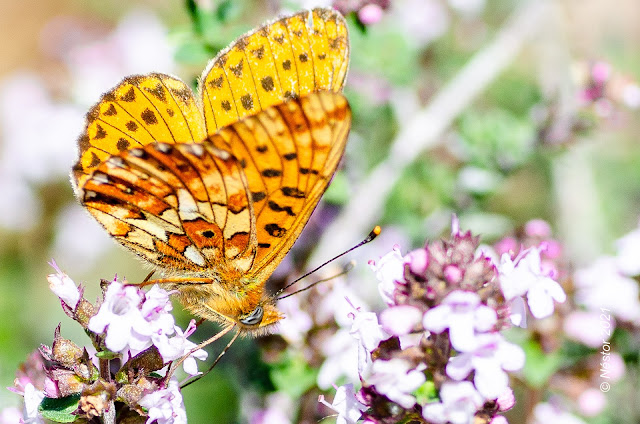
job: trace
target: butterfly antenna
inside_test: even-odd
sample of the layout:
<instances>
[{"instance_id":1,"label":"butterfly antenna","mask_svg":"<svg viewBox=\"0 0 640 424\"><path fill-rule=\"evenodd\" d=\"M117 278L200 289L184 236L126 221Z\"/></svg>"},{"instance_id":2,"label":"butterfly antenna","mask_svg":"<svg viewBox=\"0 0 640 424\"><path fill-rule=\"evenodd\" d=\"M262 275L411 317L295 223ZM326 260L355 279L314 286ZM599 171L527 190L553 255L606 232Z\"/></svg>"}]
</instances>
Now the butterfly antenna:
<instances>
[{"instance_id":1,"label":"butterfly antenna","mask_svg":"<svg viewBox=\"0 0 640 424\"><path fill-rule=\"evenodd\" d=\"M306 273L281 289L276 293L274 297L276 297L293 285L299 281L314 273L328 264L343 256L352 251L370 242L376 238L381 232L381 226L376 225L366 238L354 246L336 256L325 262L311 271ZM343 274L344 272L330 278L331 279ZM314 285L322 281L326 281L326 279L317 282L312 284Z\"/></svg>"},{"instance_id":2,"label":"butterfly antenna","mask_svg":"<svg viewBox=\"0 0 640 424\"><path fill-rule=\"evenodd\" d=\"M291 293L287 293L286 295L279 297L275 300L280 300L297 294L307 290L315 286L320 283L332 280L343 275L347 274L350 270L354 268L356 262L352 260L348 264L344 266L343 270L339 273L330 277L321 279L301 289Z\"/></svg>"},{"instance_id":3,"label":"butterfly antenna","mask_svg":"<svg viewBox=\"0 0 640 424\"><path fill-rule=\"evenodd\" d=\"M225 354L238 337L240 334L240 330L238 330L229 342L218 356L211 366L204 372L198 375L192 377L188 379L182 384L180 388L182 389L186 387L205 376L212 371L219 361Z\"/></svg>"}]
</instances>

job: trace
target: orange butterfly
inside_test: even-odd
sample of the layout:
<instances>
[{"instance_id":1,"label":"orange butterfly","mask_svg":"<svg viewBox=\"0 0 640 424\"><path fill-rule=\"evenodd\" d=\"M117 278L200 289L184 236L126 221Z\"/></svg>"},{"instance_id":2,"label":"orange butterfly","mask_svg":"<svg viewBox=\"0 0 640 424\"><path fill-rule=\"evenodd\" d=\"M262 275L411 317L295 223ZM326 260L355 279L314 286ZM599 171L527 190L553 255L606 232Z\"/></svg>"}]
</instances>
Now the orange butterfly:
<instances>
[{"instance_id":1,"label":"orange butterfly","mask_svg":"<svg viewBox=\"0 0 640 424\"><path fill-rule=\"evenodd\" d=\"M282 318L273 297L265 292L265 283L297 239L329 183L343 154L351 122L350 108L341 91L345 81L349 55L348 35L344 19L331 9L316 9L276 20L245 34L216 56L202 74L198 99L184 82L168 75L156 74L128 77L106 94L88 113L86 127L79 141L79 160L71 172L77 198L116 240L162 271L164 277L150 282L163 283L174 290L185 307L195 315L225 324L228 331L236 325L242 333L260 334Z\"/></svg>"}]
</instances>

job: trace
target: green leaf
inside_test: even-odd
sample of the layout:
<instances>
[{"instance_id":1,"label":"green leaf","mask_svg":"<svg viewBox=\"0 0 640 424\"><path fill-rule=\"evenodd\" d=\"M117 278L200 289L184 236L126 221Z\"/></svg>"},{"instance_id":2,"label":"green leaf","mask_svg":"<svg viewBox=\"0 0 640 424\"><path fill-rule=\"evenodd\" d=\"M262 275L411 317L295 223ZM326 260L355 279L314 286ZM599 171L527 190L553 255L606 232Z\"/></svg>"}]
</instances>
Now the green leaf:
<instances>
[{"instance_id":1,"label":"green leaf","mask_svg":"<svg viewBox=\"0 0 640 424\"><path fill-rule=\"evenodd\" d=\"M100 359L106 359L110 360L112 359L119 358L121 355L119 353L106 350L105 351L101 351L96 353L95 356Z\"/></svg>"},{"instance_id":2,"label":"green leaf","mask_svg":"<svg viewBox=\"0 0 640 424\"><path fill-rule=\"evenodd\" d=\"M545 353L537 342L529 340L522 346L526 355L526 362L523 370L523 374L527 382L531 385L537 388L543 387L547 383L549 379L560 367L563 362L563 359L559 352Z\"/></svg>"},{"instance_id":3,"label":"green leaf","mask_svg":"<svg viewBox=\"0 0 640 424\"><path fill-rule=\"evenodd\" d=\"M59 423L69 423L74 422L78 416L70 414L78 408L78 403L82 395L78 394L60 398L49 398L45 397L39 406L39 411L43 418Z\"/></svg>"},{"instance_id":4,"label":"green leaf","mask_svg":"<svg viewBox=\"0 0 640 424\"><path fill-rule=\"evenodd\" d=\"M419 387L414 393L419 404L424 405L428 403L433 402L438 400L438 394L435 387L435 383L432 381L427 381Z\"/></svg>"},{"instance_id":5,"label":"green leaf","mask_svg":"<svg viewBox=\"0 0 640 424\"><path fill-rule=\"evenodd\" d=\"M271 369L271 378L275 386L278 391L283 391L289 395L292 399L299 399L303 393L315 386L317 377L318 370L311 368L301 355L293 355L289 355Z\"/></svg>"}]
</instances>

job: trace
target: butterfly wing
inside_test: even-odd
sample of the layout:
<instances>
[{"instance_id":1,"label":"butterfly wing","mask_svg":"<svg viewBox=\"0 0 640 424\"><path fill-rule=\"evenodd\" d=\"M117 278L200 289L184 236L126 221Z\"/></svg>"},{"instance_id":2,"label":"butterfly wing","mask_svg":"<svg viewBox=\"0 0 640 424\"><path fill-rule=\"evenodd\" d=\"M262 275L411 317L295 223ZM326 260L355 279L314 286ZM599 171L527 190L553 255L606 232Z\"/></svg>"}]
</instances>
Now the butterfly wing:
<instances>
[{"instance_id":1,"label":"butterfly wing","mask_svg":"<svg viewBox=\"0 0 640 424\"><path fill-rule=\"evenodd\" d=\"M349 51L347 27L344 18L337 12L331 9L315 9L288 16L264 25L241 37L220 53L209 63L202 76L200 87L207 131L210 136L223 127L271 106L296 97L323 90L340 92L344 84L349 60Z\"/></svg>"},{"instance_id":2,"label":"butterfly wing","mask_svg":"<svg viewBox=\"0 0 640 424\"><path fill-rule=\"evenodd\" d=\"M255 253L254 244L249 235L255 233L253 215L243 172L237 160L227 152L216 149L209 143L168 144L154 143L143 147L131 149L112 156L97 166L78 194L82 203L116 240L150 262L165 268L201 272L214 272L230 260L241 266L243 257L249 255L249 262L245 262L247 269Z\"/></svg>"},{"instance_id":3,"label":"butterfly wing","mask_svg":"<svg viewBox=\"0 0 640 424\"><path fill-rule=\"evenodd\" d=\"M155 74L131 76L123 80L119 85L103 95L101 99L87 114L87 124L79 140L79 159L72 171L72 179L77 187L82 185L95 168L108 157L135 147L140 147L159 140L168 143L201 142L206 136L204 121L191 89L179 79L167 75Z\"/></svg>"},{"instance_id":4,"label":"butterfly wing","mask_svg":"<svg viewBox=\"0 0 640 424\"><path fill-rule=\"evenodd\" d=\"M203 143L183 143L177 144L155 143L121 152L106 159L95 168L78 191L79 200L116 240L153 264L173 269L211 273L231 269L249 273L254 281L265 282L298 237L335 171L343 152L350 126L350 112L345 98L340 94L320 91L271 108L226 127Z\"/></svg>"},{"instance_id":5,"label":"butterfly wing","mask_svg":"<svg viewBox=\"0 0 640 424\"><path fill-rule=\"evenodd\" d=\"M248 188L255 215L257 254L249 274L257 281L266 281L290 249L304 227L335 172L342 156L350 128L351 114L347 101L342 94L324 91L310 94L270 108L254 116L240 121L222 130L210 139L217 148L230 151L239 161L247 178Z\"/></svg>"}]
</instances>

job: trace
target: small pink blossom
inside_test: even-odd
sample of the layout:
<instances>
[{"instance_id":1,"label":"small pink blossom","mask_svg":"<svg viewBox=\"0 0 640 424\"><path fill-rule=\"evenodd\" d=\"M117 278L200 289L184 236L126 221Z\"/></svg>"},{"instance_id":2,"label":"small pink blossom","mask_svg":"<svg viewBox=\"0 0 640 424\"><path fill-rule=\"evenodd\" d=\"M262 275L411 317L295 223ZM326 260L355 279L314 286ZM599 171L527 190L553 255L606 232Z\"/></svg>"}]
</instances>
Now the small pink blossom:
<instances>
[{"instance_id":1,"label":"small pink blossom","mask_svg":"<svg viewBox=\"0 0 640 424\"><path fill-rule=\"evenodd\" d=\"M621 273L628 276L634 276L640 274L640 228L637 228L616 241L615 245L617 250L616 261L617 266Z\"/></svg>"},{"instance_id":2,"label":"small pink blossom","mask_svg":"<svg viewBox=\"0 0 640 424\"><path fill-rule=\"evenodd\" d=\"M613 315L625 321L635 321L640 319L640 312L639 289L636 281L620 273L615 258L609 257L601 257L592 263L589 267L577 270L574 274L574 280L576 287L575 299L577 303L598 312L602 308L610 310Z\"/></svg>"},{"instance_id":3,"label":"small pink blossom","mask_svg":"<svg viewBox=\"0 0 640 424\"><path fill-rule=\"evenodd\" d=\"M368 408L357 400L353 385L354 384L347 384L336 388L336 393L332 403L330 404L325 400L323 395L319 396L318 401L331 409L337 413L336 424L356 424L362 413Z\"/></svg>"},{"instance_id":4,"label":"small pink blossom","mask_svg":"<svg viewBox=\"0 0 640 424\"><path fill-rule=\"evenodd\" d=\"M71 278L65 273L61 271L55 261L53 259L50 265L56 270L56 274L48 274L47 279L51 290L72 310L75 310L81 296L80 290L78 288Z\"/></svg>"},{"instance_id":5,"label":"small pink blossom","mask_svg":"<svg viewBox=\"0 0 640 424\"><path fill-rule=\"evenodd\" d=\"M559 284L542 271L541 265L540 248L533 247L521 252L513 261L508 253L502 255L501 262L498 267L500 283L505 299L509 301L526 294L529 307L533 316L539 319L544 318L552 314L554 309L554 301L562 303L566 300L566 295Z\"/></svg>"},{"instance_id":6,"label":"small pink blossom","mask_svg":"<svg viewBox=\"0 0 640 424\"><path fill-rule=\"evenodd\" d=\"M452 423L453 424L472 424L475 412L484 404L484 399L476 390L471 382L465 381L461 382L445 382L442 386L439 394L441 402L424 405L422 409L423 417L433 423L438 424Z\"/></svg>"},{"instance_id":7,"label":"small pink blossom","mask_svg":"<svg viewBox=\"0 0 640 424\"><path fill-rule=\"evenodd\" d=\"M622 94L622 100L625 105L630 108L635 109L640 108L640 86L635 83L628 83L624 88Z\"/></svg>"},{"instance_id":8,"label":"small pink blossom","mask_svg":"<svg viewBox=\"0 0 640 424\"><path fill-rule=\"evenodd\" d=\"M23 414L19 408L15 407L6 407L0 411L0 424L15 424L23 422L24 418Z\"/></svg>"},{"instance_id":9,"label":"small pink blossom","mask_svg":"<svg viewBox=\"0 0 640 424\"><path fill-rule=\"evenodd\" d=\"M577 399L577 405L581 414L588 417L594 417L602 412L607 404L607 400L604 394L601 390L594 388L589 388L582 392Z\"/></svg>"},{"instance_id":10,"label":"small pink blossom","mask_svg":"<svg viewBox=\"0 0 640 424\"><path fill-rule=\"evenodd\" d=\"M383 16L383 12L382 8L378 5L373 3L369 3L361 8L358 12L358 18L362 24L367 25L372 25L377 23L381 20Z\"/></svg>"},{"instance_id":11,"label":"small pink blossom","mask_svg":"<svg viewBox=\"0 0 640 424\"><path fill-rule=\"evenodd\" d=\"M130 344L138 344L136 328L140 328L146 331L140 307L144 299L142 291L134 286L125 286L121 283L114 280L108 287L104 300L97 314L90 319L88 329L96 333L101 333L105 330L107 334L105 341L107 348L112 351L126 353L130 348Z\"/></svg>"},{"instance_id":12,"label":"small pink blossom","mask_svg":"<svg viewBox=\"0 0 640 424\"><path fill-rule=\"evenodd\" d=\"M361 354L359 345L354 343L353 337L348 330L343 328L339 330L321 346L322 352L326 358L318 371L317 384L322 389L328 389L335 381L346 376L346 380L350 382L356 382L360 380L359 376L365 369L359 370L361 366L365 368L366 364L360 365L359 360Z\"/></svg>"},{"instance_id":13,"label":"small pink blossom","mask_svg":"<svg viewBox=\"0 0 640 424\"><path fill-rule=\"evenodd\" d=\"M462 280L463 276L463 271L458 266L454 265L449 265L445 267L443 272L446 280L449 284L456 285Z\"/></svg>"},{"instance_id":14,"label":"small pink blossom","mask_svg":"<svg viewBox=\"0 0 640 424\"><path fill-rule=\"evenodd\" d=\"M534 416L533 424L586 424L584 421L564 410L556 406L549 403L539 403L534 408L533 414Z\"/></svg>"},{"instance_id":15,"label":"small pink blossom","mask_svg":"<svg viewBox=\"0 0 640 424\"><path fill-rule=\"evenodd\" d=\"M24 393L24 418L25 416L24 424L44 424L44 421L39 414L38 408L45 396L44 392L37 390L30 382L25 386Z\"/></svg>"},{"instance_id":16,"label":"small pink blossom","mask_svg":"<svg viewBox=\"0 0 640 424\"><path fill-rule=\"evenodd\" d=\"M615 321L611 320L610 332L594 331L595 328L600 328L602 323L599 311L581 311L573 311L565 317L563 324L563 328L568 337L592 348L597 348L601 346L603 342L608 340L615 327Z\"/></svg>"},{"instance_id":17,"label":"small pink blossom","mask_svg":"<svg viewBox=\"0 0 640 424\"><path fill-rule=\"evenodd\" d=\"M408 264L411 272L417 275L421 275L425 273L429 263L428 251L424 248L420 248L412 251L407 254L404 258L404 264Z\"/></svg>"},{"instance_id":18,"label":"small pink blossom","mask_svg":"<svg viewBox=\"0 0 640 424\"><path fill-rule=\"evenodd\" d=\"M175 335L168 337L166 332L162 332L158 336L153 338L154 342L153 344L157 346L160 354L165 362L172 361L180 358L189 353L198 345L186 339L196 330L195 320L191 320L187 328L184 332L177 326L174 326ZM184 361L182 365L184 370L187 374L194 375L199 374L197 367L196 359L203 361L207 359L208 353L202 349L198 349L192 353Z\"/></svg>"},{"instance_id":19,"label":"small pink blossom","mask_svg":"<svg viewBox=\"0 0 640 424\"><path fill-rule=\"evenodd\" d=\"M416 398L411 393L423 384L426 379L424 373L412 368L408 362L402 359L395 358L388 361L382 360L377 360L373 362L371 375L367 380L368 384L374 386L377 392L384 395L404 408L410 408L414 406L416 402Z\"/></svg>"},{"instance_id":20,"label":"small pink blossom","mask_svg":"<svg viewBox=\"0 0 640 424\"><path fill-rule=\"evenodd\" d=\"M371 353L379 344L383 340L387 339L390 336L384 332L378 321L377 315L372 312L363 312L359 309L354 308L354 311L350 315L353 321L350 333L358 342L358 369L361 376L371 364Z\"/></svg>"},{"instance_id":21,"label":"small pink blossom","mask_svg":"<svg viewBox=\"0 0 640 424\"><path fill-rule=\"evenodd\" d=\"M174 333L174 319L170 312L172 308L168 294L165 290L158 287L154 287L146 293L135 286L125 286L121 283L114 281L109 285L103 302L97 314L90 319L88 329L96 333L106 332L105 344L109 350L124 354L128 352L133 356L151 346L154 340L160 342L169 335Z\"/></svg>"},{"instance_id":22,"label":"small pink blossom","mask_svg":"<svg viewBox=\"0 0 640 424\"><path fill-rule=\"evenodd\" d=\"M394 301L393 294L395 290L396 282L400 282L404 281L404 260L401 254L398 246L394 246L392 251L380 258L377 262L371 261L369 264L374 271L375 275L379 282L378 288L381 296L388 305L393 305Z\"/></svg>"},{"instance_id":23,"label":"small pink blossom","mask_svg":"<svg viewBox=\"0 0 640 424\"><path fill-rule=\"evenodd\" d=\"M413 330L415 326L421 323L423 314L418 308L407 305L399 305L383 310L380 314L380 320L383 330L392 335L400 336L408 334Z\"/></svg>"},{"instance_id":24,"label":"small pink blossom","mask_svg":"<svg viewBox=\"0 0 640 424\"><path fill-rule=\"evenodd\" d=\"M446 368L447 374L456 381L460 381L466 378L471 372L475 370L474 381L476 389L487 399L496 399L508 390L508 376L505 371L517 371L524 365L525 357L524 353L520 347L507 341L498 333L481 334L476 337L477 347L473 352L461 353L451 358Z\"/></svg>"},{"instance_id":25,"label":"small pink blossom","mask_svg":"<svg viewBox=\"0 0 640 424\"><path fill-rule=\"evenodd\" d=\"M507 388L496 400L497 406L499 411L502 412L509 410L515 406L516 401L514 393L511 388Z\"/></svg>"},{"instance_id":26,"label":"small pink blossom","mask_svg":"<svg viewBox=\"0 0 640 424\"><path fill-rule=\"evenodd\" d=\"M551 236L551 228L549 224L545 221L541 219L536 219L528 221L525 225L524 230L526 235L530 237L534 237L547 238Z\"/></svg>"},{"instance_id":27,"label":"small pink blossom","mask_svg":"<svg viewBox=\"0 0 640 424\"><path fill-rule=\"evenodd\" d=\"M154 422L158 424L187 424L187 419L186 412L177 380L174 378L169 383L167 388L155 391L144 396L138 403L148 411L148 418L146 424Z\"/></svg>"},{"instance_id":28,"label":"small pink blossom","mask_svg":"<svg viewBox=\"0 0 640 424\"><path fill-rule=\"evenodd\" d=\"M477 293L457 290L447 295L440 305L429 310L424 314L423 323L424 328L435 333L441 333L448 327L452 346L457 350L463 352L473 350L476 346L475 331L487 331L496 323L497 317L495 310L481 303L480 298Z\"/></svg>"},{"instance_id":29,"label":"small pink blossom","mask_svg":"<svg viewBox=\"0 0 640 424\"><path fill-rule=\"evenodd\" d=\"M619 353L613 352L609 357L609 365L607 369L609 378L611 382L615 382L621 379L625 374L626 370L626 366L624 360Z\"/></svg>"}]
</instances>

